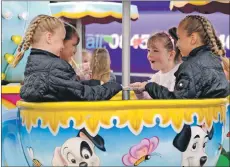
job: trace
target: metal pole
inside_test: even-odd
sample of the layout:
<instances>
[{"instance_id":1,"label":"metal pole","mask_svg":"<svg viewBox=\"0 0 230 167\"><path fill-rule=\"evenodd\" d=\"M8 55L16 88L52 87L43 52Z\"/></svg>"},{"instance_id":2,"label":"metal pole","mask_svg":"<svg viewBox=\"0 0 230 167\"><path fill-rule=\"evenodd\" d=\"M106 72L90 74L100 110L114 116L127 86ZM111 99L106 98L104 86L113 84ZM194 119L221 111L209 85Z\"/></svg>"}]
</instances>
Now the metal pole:
<instances>
[{"instance_id":1,"label":"metal pole","mask_svg":"<svg viewBox=\"0 0 230 167\"><path fill-rule=\"evenodd\" d=\"M131 4L129 0L123 0L122 3L122 41L122 86L124 87L128 87L130 83L130 26L130 6ZM129 100L130 98L130 91L126 89L122 91L122 99L125 100Z\"/></svg>"},{"instance_id":2,"label":"metal pole","mask_svg":"<svg viewBox=\"0 0 230 167\"><path fill-rule=\"evenodd\" d=\"M82 29L82 24L81 19L77 19L76 23L76 27L79 35L80 41L77 47L77 52L74 58L77 63L80 64L82 63L82 41L83 43L82 39L83 40L82 36L83 36L82 32L83 34Z\"/></svg>"}]
</instances>

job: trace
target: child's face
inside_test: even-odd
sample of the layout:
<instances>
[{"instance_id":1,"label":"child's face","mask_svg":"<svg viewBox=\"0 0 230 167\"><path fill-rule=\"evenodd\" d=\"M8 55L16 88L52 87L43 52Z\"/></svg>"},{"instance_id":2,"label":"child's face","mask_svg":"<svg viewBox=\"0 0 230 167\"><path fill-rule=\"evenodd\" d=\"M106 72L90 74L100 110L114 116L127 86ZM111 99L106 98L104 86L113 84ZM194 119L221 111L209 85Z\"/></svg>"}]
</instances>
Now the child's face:
<instances>
[{"instance_id":1,"label":"child's face","mask_svg":"<svg viewBox=\"0 0 230 167\"><path fill-rule=\"evenodd\" d=\"M77 50L76 48L77 48L78 37L75 35L74 34L70 40L65 40L64 43L64 47L61 53L61 56L60 57L68 62L71 60L71 59L75 54Z\"/></svg>"},{"instance_id":2,"label":"child's face","mask_svg":"<svg viewBox=\"0 0 230 167\"><path fill-rule=\"evenodd\" d=\"M91 59L91 54L89 53L84 53L82 56L82 63L89 63Z\"/></svg>"},{"instance_id":3,"label":"child's face","mask_svg":"<svg viewBox=\"0 0 230 167\"><path fill-rule=\"evenodd\" d=\"M178 39L177 43L177 47L178 47L180 51L182 56L188 56L191 51L192 51L193 47L193 43L191 37L187 35L186 29L185 31L182 26L179 26L177 32Z\"/></svg>"},{"instance_id":4,"label":"child's face","mask_svg":"<svg viewBox=\"0 0 230 167\"><path fill-rule=\"evenodd\" d=\"M159 40L156 40L152 46L148 48L148 53L147 57L150 63L152 69L155 70L163 70L168 67L168 65L171 60L173 61L171 55L170 57L170 53L164 46L164 45L163 41Z\"/></svg>"},{"instance_id":5,"label":"child's face","mask_svg":"<svg viewBox=\"0 0 230 167\"><path fill-rule=\"evenodd\" d=\"M64 27L61 27L60 25L60 27L56 29L55 33L53 33L49 40L50 48L55 55L60 56L62 49L64 48L63 41L65 37L65 31Z\"/></svg>"}]
</instances>

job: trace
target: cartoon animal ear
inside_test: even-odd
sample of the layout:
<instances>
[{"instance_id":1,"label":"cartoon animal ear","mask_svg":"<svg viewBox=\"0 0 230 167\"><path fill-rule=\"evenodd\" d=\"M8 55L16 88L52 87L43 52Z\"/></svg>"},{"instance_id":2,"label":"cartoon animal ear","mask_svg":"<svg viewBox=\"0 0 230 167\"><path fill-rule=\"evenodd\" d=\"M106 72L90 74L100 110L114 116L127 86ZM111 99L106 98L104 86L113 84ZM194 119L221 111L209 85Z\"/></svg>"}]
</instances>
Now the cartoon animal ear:
<instances>
[{"instance_id":1,"label":"cartoon animal ear","mask_svg":"<svg viewBox=\"0 0 230 167\"><path fill-rule=\"evenodd\" d=\"M52 165L55 166L67 166L67 164L63 158L62 159L61 151L61 147L56 147L54 153L54 155L52 161Z\"/></svg>"},{"instance_id":2,"label":"cartoon animal ear","mask_svg":"<svg viewBox=\"0 0 230 167\"><path fill-rule=\"evenodd\" d=\"M212 125L212 128L210 132L208 132L208 136L209 140L211 140L213 136L214 132L214 127Z\"/></svg>"},{"instance_id":3,"label":"cartoon animal ear","mask_svg":"<svg viewBox=\"0 0 230 167\"><path fill-rule=\"evenodd\" d=\"M97 136L93 137L87 132L85 128L84 128L80 130L77 136L78 137L80 137L88 140L92 142L96 147L102 151L106 151L104 144L104 139L99 135L95 135Z\"/></svg>"},{"instance_id":4,"label":"cartoon animal ear","mask_svg":"<svg viewBox=\"0 0 230 167\"><path fill-rule=\"evenodd\" d=\"M88 140L91 140L84 134L86 133L84 133L80 131L78 137ZM93 144L93 143L92 142L92 144Z\"/></svg>"},{"instance_id":5,"label":"cartoon animal ear","mask_svg":"<svg viewBox=\"0 0 230 167\"><path fill-rule=\"evenodd\" d=\"M191 128L190 126L185 124L183 128L180 133L176 135L173 141L173 146L175 147L182 152L183 152L187 149L189 142L191 138Z\"/></svg>"}]
</instances>

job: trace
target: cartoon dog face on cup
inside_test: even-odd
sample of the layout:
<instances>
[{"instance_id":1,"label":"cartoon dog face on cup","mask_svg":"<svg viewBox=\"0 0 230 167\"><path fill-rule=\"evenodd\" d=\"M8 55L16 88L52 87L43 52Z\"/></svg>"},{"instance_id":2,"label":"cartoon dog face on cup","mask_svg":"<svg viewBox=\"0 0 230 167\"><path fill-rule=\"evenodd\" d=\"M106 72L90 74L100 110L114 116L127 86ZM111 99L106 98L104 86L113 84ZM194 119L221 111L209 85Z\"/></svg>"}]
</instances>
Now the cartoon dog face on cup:
<instances>
[{"instance_id":1,"label":"cartoon dog face on cup","mask_svg":"<svg viewBox=\"0 0 230 167\"><path fill-rule=\"evenodd\" d=\"M81 129L78 134L77 137L71 138L65 141L65 143L60 147L56 147L53 158L52 163L53 166L77 166L81 167L94 166L98 166L100 165L100 161L99 157L95 154L95 146L102 151L106 151L105 147L104 146L104 141L102 137L98 135L94 137L92 137L85 129Z\"/></svg>"},{"instance_id":2,"label":"cartoon dog face on cup","mask_svg":"<svg viewBox=\"0 0 230 167\"><path fill-rule=\"evenodd\" d=\"M207 154L205 152L206 143L210 140L212 139L214 131L213 126L212 128L210 132L209 132L205 126L206 125L198 126L194 126L184 125L183 129L182 130L179 134L177 134L173 141L173 145L181 152L182 152L182 159L181 166L189 167L190 166L199 166L201 167L207 162L208 158Z\"/></svg>"}]
</instances>

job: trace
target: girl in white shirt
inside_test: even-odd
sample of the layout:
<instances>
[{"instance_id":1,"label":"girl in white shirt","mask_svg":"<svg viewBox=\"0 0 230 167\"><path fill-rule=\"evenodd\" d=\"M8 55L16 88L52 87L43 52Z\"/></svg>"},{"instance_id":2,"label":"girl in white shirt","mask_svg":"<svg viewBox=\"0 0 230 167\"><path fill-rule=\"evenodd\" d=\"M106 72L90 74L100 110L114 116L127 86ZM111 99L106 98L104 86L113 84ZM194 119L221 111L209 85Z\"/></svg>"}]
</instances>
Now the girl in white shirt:
<instances>
[{"instance_id":1,"label":"girl in white shirt","mask_svg":"<svg viewBox=\"0 0 230 167\"><path fill-rule=\"evenodd\" d=\"M151 67L153 70L157 70L158 72L153 75L151 80L149 80L149 82L153 82L158 83L158 84L168 88L171 91L175 90L174 89L175 82L175 78L174 74L177 70L181 62L181 57L179 53L175 51L176 49L175 43L172 37L168 34L164 32L160 32L151 36L148 40L147 44L148 50L147 59L149 60ZM139 87L140 82L138 82L130 85L131 89L135 92L137 99L152 99L147 92L140 92L139 93L137 89L134 88Z\"/></svg>"}]
</instances>

